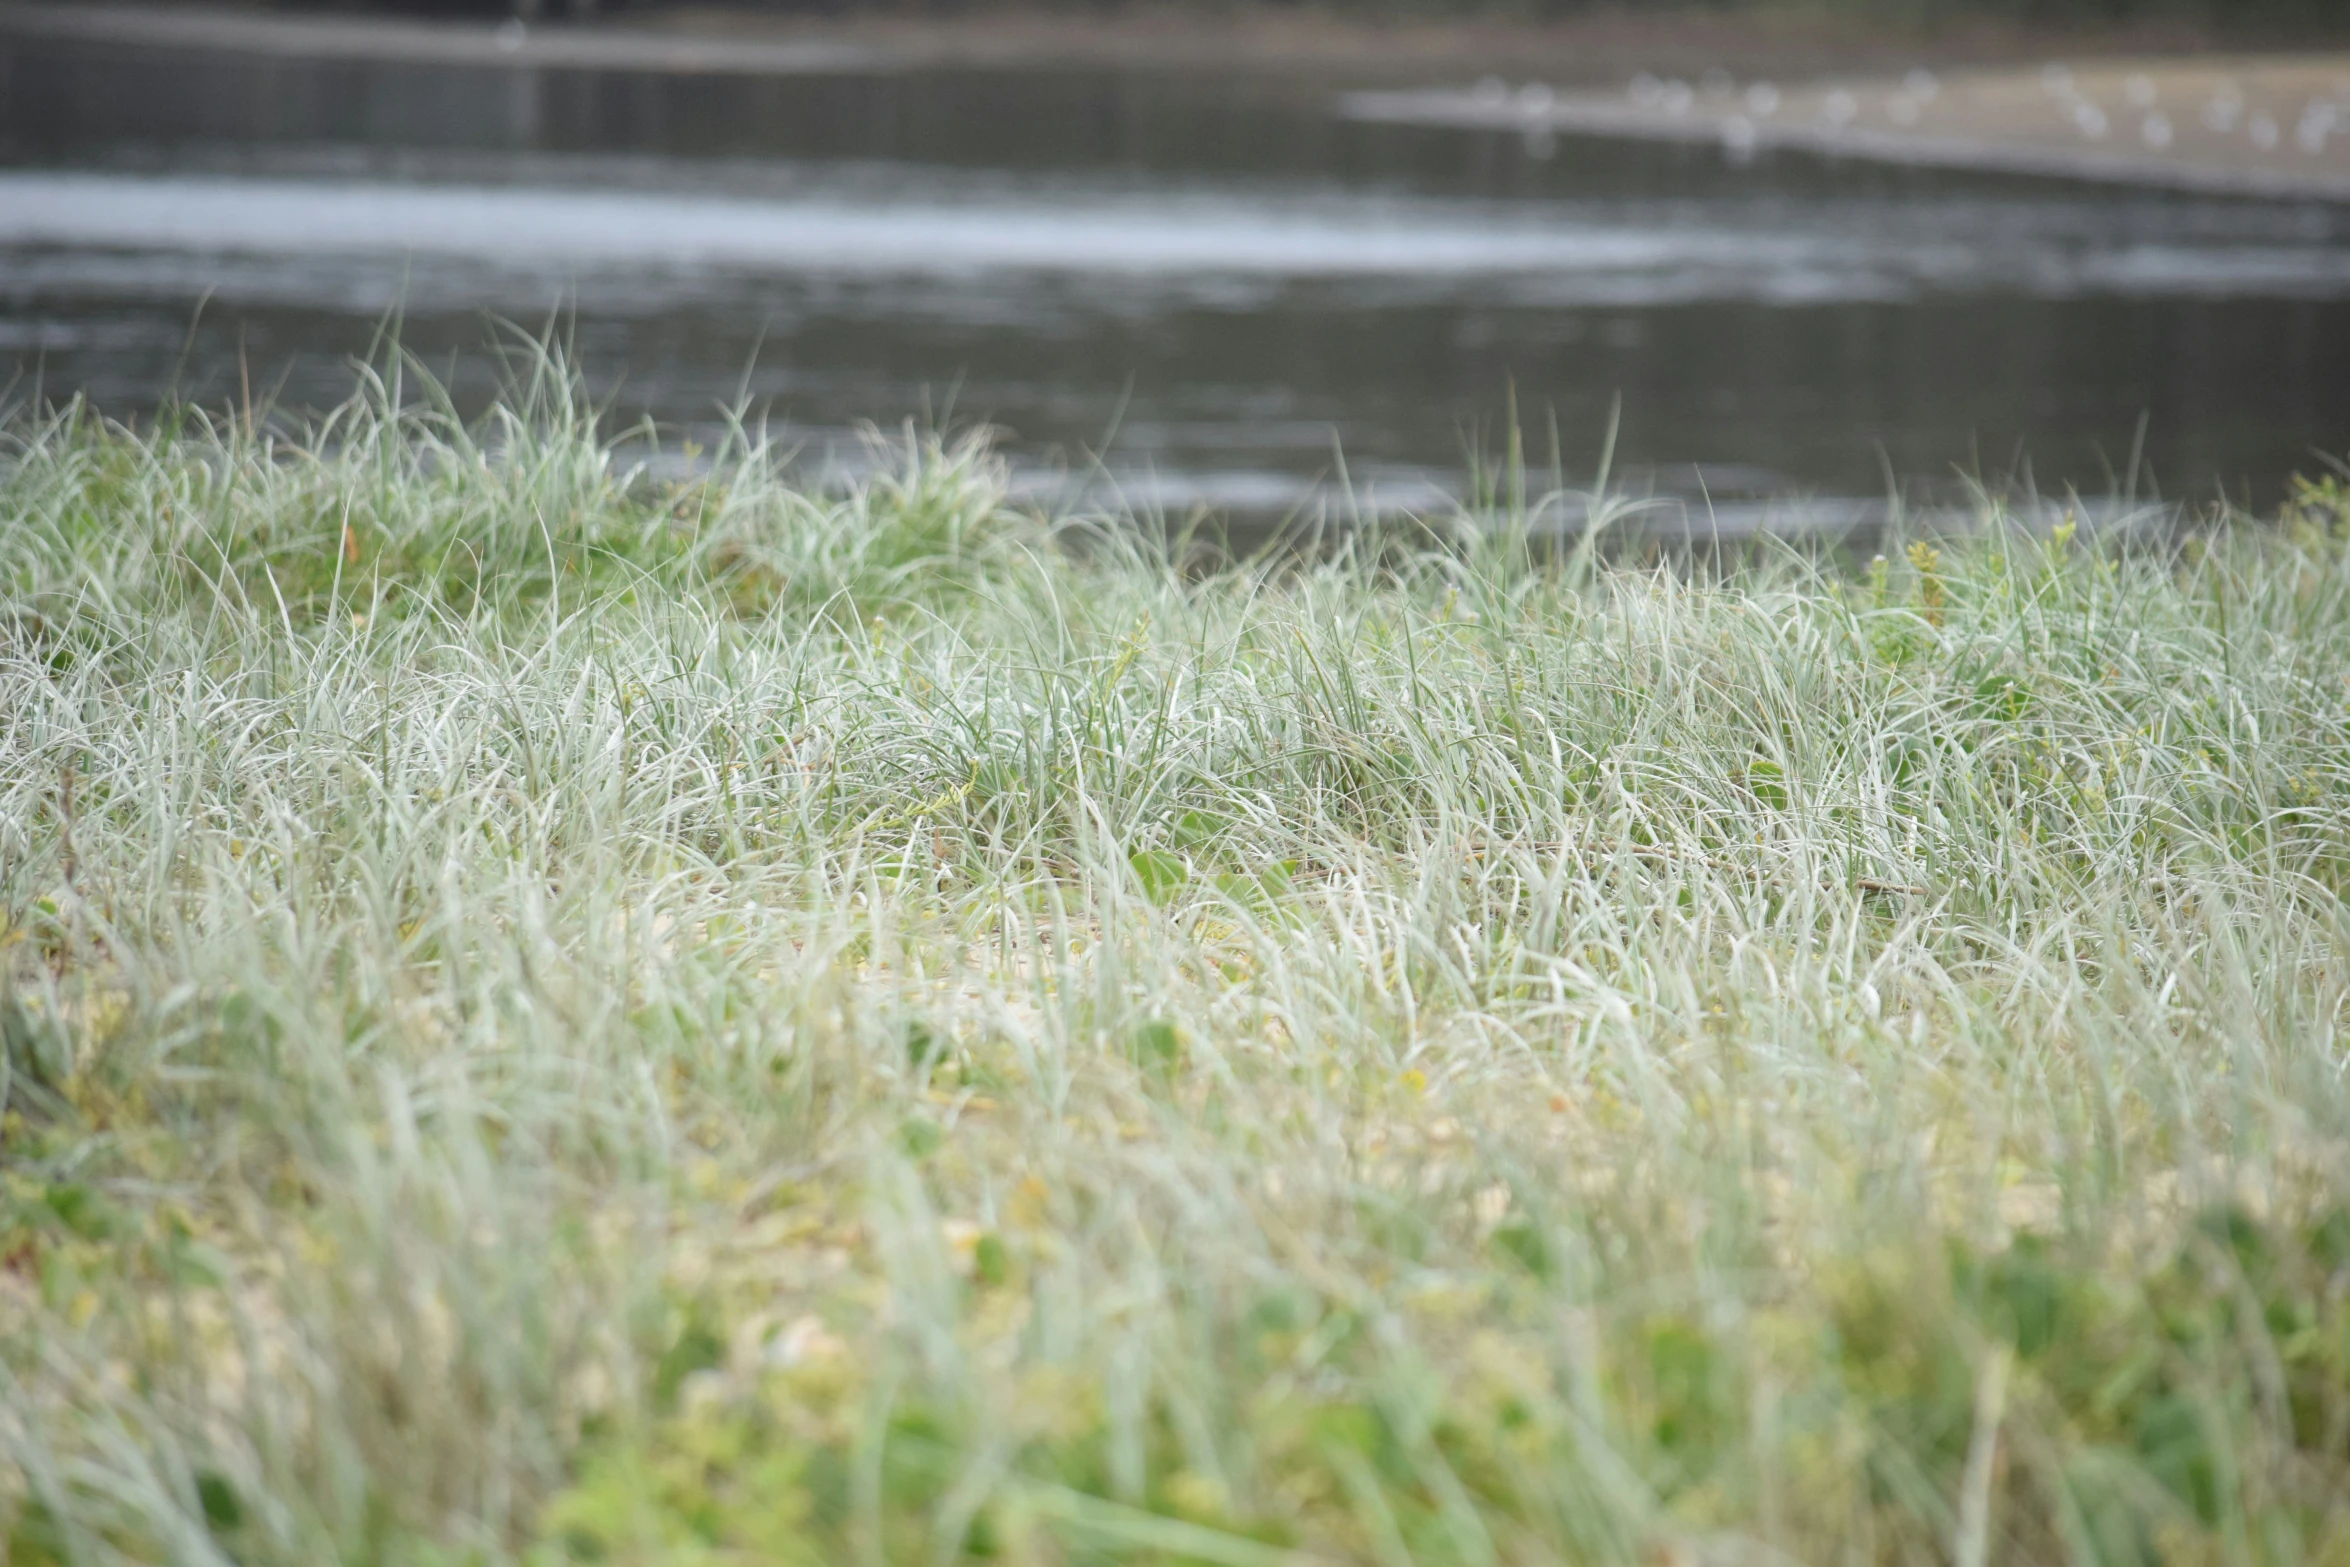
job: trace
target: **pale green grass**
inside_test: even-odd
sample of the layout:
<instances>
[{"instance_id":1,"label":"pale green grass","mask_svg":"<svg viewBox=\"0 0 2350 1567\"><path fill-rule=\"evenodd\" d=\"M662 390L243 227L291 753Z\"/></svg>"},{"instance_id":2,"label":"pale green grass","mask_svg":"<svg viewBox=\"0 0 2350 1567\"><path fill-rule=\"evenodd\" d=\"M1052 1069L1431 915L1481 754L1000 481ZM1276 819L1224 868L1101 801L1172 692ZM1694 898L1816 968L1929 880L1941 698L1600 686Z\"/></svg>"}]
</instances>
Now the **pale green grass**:
<instances>
[{"instance_id":1,"label":"pale green grass","mask_svg":"<svg viewBox=\"0 0 2350 1567\"><path fill-rule=\"evenodd\" d=\"M2340 1021L2350 977L2350 571L2331 504L2173 556L1993 531L1846 581L1786 559L1711 579L1527 558L1505 515L1443 547L1188 578L1116 526L1068 536L1011 510L987 453L906 442L894 478L835 500L797 492L747 440L690 486L626 476L554 372L479 430L375 392L302 441L187 420L161 434L20 419L0 460L0 904L8 988L0 1217L0 1526L20 1562L1268 1563L2335 1561L2350 1559L2350 1134Z\"/></svg>"}]
</instances>

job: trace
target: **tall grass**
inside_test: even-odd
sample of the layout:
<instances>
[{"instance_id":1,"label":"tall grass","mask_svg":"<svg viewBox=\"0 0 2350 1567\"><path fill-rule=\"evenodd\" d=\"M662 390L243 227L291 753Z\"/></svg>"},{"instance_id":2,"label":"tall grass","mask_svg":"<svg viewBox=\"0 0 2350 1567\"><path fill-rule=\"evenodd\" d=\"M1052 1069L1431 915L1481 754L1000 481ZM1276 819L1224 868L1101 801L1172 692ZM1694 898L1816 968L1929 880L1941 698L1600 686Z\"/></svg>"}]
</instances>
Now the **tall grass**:
<instances>
[{"instance_id":1,"label":"tall grass","mask_svg":"<svg viewBox=\"0 0 2350 1567\"><path fill-rule=\"evenodd\" d=\"M2350 567L2338 494L2312 490L2288 527L2224 529L2176 554L1994 528L1843 577L1787 557L1705 575L1535 557L1508 525L1262 569L1179 570L1140 532L1022 516L985 448L909 440L893 472L844 497L799 490L748 432L689 483L627 469L554 369L481 425L383 381L302 437L186 415L137 435L78 410L16 421L0 464L0 1095L0 1522L11 1562L1228 1563L2339 1561L2350 1548L2350 1124L2339 1021L2350 982Z\"/></svg>"}]
</instances>

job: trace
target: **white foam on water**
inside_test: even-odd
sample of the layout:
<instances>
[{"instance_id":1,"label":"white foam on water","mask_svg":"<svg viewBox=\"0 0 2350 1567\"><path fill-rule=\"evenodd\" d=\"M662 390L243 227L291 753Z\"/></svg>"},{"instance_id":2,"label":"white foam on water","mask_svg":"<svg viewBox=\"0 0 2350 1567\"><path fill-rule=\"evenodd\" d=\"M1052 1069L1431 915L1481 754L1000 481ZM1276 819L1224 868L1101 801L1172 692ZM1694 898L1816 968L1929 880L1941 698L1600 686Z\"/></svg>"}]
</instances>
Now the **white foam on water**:
<instances>
[{"instance_id":1,"label":"white foam on water","mask_svg":"<svg viewBox=\"0 0 2350 1567\"><path fill-rule=\"evenodd\" d=\"M443 255L543 267L637 265L944 275L1004 270L1181 274L1203 271L1294 276L1445 274L1640 268L1685 261L1722 244L1727 236L1450 218L1433 204L1365 200L1304 203L1191 196L1055 203L1016 199L969 203L812 198L761 200L636 192L80 174L0 174L0 244L262 253Z\"/></svg>"},{"instance_id":2,"label":"white foam on water","mask_svg":"<svg viewBox=\"0 0 2350 1567\"><path fill-rule=\"evenodd\" d=\"M2186 231L2151 237L2066 219L2064 208L1986 203L1874 213L1845 203L1503 203L1312 191L991 187L959 196L945 179L882 189L828 187L772 194L197 174L0 172L0 245L19 284L89 296L168 297L191 291L360 311L445 298L479 308L537 307L556 294L629 314L751 289L820 289L846 309L858 294L888 294L892 311L1048 323L1053 309L1263 308L1271 291L1308 287L1364 309L1440 300L1551 307L1629 308L1719 300L1787 304L1904 300L1943 293L2350 296L2350 247Z\"/></svg>"}]
</instances>

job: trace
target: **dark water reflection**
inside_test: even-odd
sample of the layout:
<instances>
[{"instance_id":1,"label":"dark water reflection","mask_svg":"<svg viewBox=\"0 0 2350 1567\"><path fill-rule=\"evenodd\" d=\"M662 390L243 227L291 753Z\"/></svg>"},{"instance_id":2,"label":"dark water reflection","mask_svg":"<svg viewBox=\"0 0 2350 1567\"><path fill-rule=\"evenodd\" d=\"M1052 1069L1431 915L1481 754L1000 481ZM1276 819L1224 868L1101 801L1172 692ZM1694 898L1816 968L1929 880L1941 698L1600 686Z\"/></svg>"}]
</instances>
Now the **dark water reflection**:
<instances>
[{"instance_id":1,"label":"dark water reflection","mask_svg":"<svg viewBox=\"0 0 2350 1567\"><path fill-rule=\"evenodd\" d=\"M2144 418L2150 471L2168 492L2272 493L2286 473L2350 442L2350 223L2340 211L1776 160L1735 169L1713 152L1348 124L1328 112L1333 83L1141 72L966 72L706 79L144 56L22 45L0 58L0 363L48 395L86 390L111 410L150 406L172 385L219 401L250 382L297 408L334 400L387 308L405 307L404 341L483 396L485 314L537 323L558 306L617 408L692 426L744 390L813 443L926 408L999 423L1025 459L1077 461L1096 449L1146 498L1277 507L1343 450L1350 476L1407 501L1456 482L1464 440L1498 422L1508 394L1587 462L1620 396L1624 460L1716 494L1881 491L1886 473L1932 482L1960 469L2109 489Z\"/></svg>"}]
</instances>

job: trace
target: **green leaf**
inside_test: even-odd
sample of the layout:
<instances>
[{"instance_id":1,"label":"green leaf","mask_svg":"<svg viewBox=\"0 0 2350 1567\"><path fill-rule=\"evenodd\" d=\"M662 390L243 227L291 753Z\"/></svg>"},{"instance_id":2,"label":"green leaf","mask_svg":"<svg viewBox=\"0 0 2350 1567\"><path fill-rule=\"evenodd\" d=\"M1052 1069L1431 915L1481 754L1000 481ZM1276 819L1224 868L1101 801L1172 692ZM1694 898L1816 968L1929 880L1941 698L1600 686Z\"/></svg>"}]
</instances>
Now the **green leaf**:
<instances>
[{"instance_id":1,"label":"green leaf","mask_svg":"<svg viewBox=\"0 0 2350 1567\"><path fill-rule=\"evenodd\" d=\"M1010 1278L1011 1262L1008 1250L1000 1236L993 1232L986 1232L979 1237L974 1248L973 1261L976 1276L981 1283L990 1287L1001 1287Z\"/></svg>"},{"instance_id":2,"label":"green leaf","mask_svg":"<svg viewBox=\"0 0 2350 1567\"><path fill-rule=\"evenodd\" d=\"M944 1143L944 1129L935 1121L925 1116L910 1116L901 1123L898 1133L899 1146L908 1157L916 1161L927 1159Z\"/></svg>"},{"instance_id":3,"label":"green leaf","mask_svg":"<svg viewBox=\"0 0 2350 1567\"><path fill-rule=\"evenodd\" d=\"M57 1218L69 1231L86 1240L103 1240L114 1232L116 1215L112 1206L101 1196L86 1186L70 1184L49 1186L45 1194L46 1203Z\"/></svg>"},{"instance_id":4,"label":"green leaf","mask_svg":"<svg viewBox=\"0 0 2350 1567\"><path fill-rule=\"evenodd\" d=\"M909 1064L918 1069L925 1069L933 1064L944 1055L944 1043L928 1025L918 1019L904 1024L903 1039Z\"/></svg>"},{"instance_id":5,"label":"green leaf","mask_svg":"<svg viewBox=\"0 0 2350 1567\"><path fill-rule=\"evenodd\" d=\"M1269 917L1279 913L1291 893L1298 862L1294 860L1277 861L1256 873L1237 872L1219 873L1212 878L1212 884L1222 898L1261 917Z\"/></svg>"},{"instance_id":6,"label":"green leaf","mask_svg":"<svg viewBox=\"0 0 2350 1567\"><path fill-rule=\"evenodd\" d=\"M1146 1070L1161 1074L1171 1074L1179 1066L1182 1053L1181 1034L1174 1023L1159 1019L1145 1022L1134 1032L1133 1043L1136 1059Z\"/></svg>"},{"instance_id":7,"label":"green leaf","mask_svg":"<svg viewBox=\"0 0 2350 1567\"><path fill-rule=\"evenodd\" d=\"M1548 1279L1551 1269L1549 1249L1539 1228L1529 1220L1522 1217L1511 1217L1495 1228L1491 1240L1495 1249L1512 1259L1537 1279Z\"/></svg>"},{"instance_id":8,"label":"green leaf","mask_svg":"<svg viewBox=\"0 0 2350 1567\"><path fill-rule=\"evenodd\" d=\"M1712 1344L1698 1329L1682 1320L1668 1318L1650 1325L1648 1336L1648 1361L1657 1401L1654 1431L1659 1447L1685 1455L1710 1446L1716 1428L1716 1358Z\"/></svg>"},{"instance_id":9,"label":"green leaf","mask_svg":"<svg viewBox=\"0 0 2350 1567\"><path fill-rule=\"evenodd\" d=\"M1187 848L1196 847L1211 842L1229 829L1230 822L1218 814L1201 810L1190 810L1181 814L1174 823L1174 838L1179 845Z\"/></svg>"},{"instance_id":10,"label":"green leaf","mask_svg":"<svg viewBox=\"0 0 2350 1567\"><path fill-rule=\"evenodd\" d=\"M1129 865L1144 895L1152 902L1164 906L1173 900L1188 881L1189 865L1182 856L1163 851L1141 850L1130 856Z\"/></svg>"},{"instance_id":11,"label":"green leaf","mask_svg":"<svg viewBox=\"0 0 2350 1567\"><path fill-rule=\"evenodd\" d=\"M203 1471L196 1476L195 1485L202 1511L208 1525L216 1534L236 1530L243 1520L241 1503L231 1482L217 1472Z\"/></svg>"}]
</instances>

